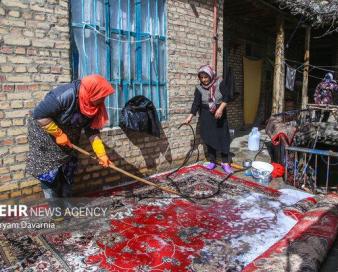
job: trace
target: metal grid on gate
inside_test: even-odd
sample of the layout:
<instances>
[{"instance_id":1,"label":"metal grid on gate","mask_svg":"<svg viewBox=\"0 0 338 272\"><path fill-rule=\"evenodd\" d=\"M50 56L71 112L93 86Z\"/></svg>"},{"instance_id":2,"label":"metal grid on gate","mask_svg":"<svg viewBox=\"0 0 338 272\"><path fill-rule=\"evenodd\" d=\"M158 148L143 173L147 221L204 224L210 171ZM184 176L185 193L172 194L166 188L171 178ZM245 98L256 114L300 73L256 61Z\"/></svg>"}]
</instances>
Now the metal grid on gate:
<instances>
[{"instance_id":1,"label":"metal grid on gate","mask_svg":"<svg viewBox=\"0 0 338 272\"><path fill-rule=\"evenodd\" d=\"M94 73L103 75L111 82L116 91L108 100L106 105L109 111L110 126L117 126L119 122L119 115L122 108L128 100L137 95L144 95L153 102L158 112L159 120L165 120L168 116L167 73L167 41L166 0L71 0L72 47L73 75L75 79Z\"/></svg>"},{"instance_id":2,"label":"metal grid on gate","mask_svg":"<svg viewBox=\"0 0 338 272\"><path fill-rule=\"evenodd\" d=\"M327 193L333 191L337 191L337 183L333 184L329 184L331 166L332 168L338 164L332 160L338 160L338 153L328 150L321 150L290 146L285 146L285 160L286 166L285 177L285 181L287 181L294 186L304 189L310 189L314 193ZM318 159L324 161L326 165L325 174L325 186L320 186L318 180L318 175L320 170L318 167Z\"/></svg>"}]
</instances>

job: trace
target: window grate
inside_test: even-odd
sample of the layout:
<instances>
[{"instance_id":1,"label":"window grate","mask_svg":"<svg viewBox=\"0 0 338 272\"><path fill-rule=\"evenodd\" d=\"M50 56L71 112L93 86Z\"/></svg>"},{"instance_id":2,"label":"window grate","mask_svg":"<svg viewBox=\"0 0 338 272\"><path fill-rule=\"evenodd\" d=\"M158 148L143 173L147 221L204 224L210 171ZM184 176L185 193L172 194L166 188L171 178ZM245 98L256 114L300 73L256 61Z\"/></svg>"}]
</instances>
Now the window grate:
<instances>
[{"instance_id":1,"label":"window grate","mask_svg":"<svg viewBox=\"0 0 338 272\"><path fill-rule=\"evenodd\" d=\"M121 109L128 100L137 95L144 95L152 101L157 109L160 120L166 120L168 115L167 76L167 66L166 7L166 0L71 0L72 36L72 51L73 79L81 78L86 75L96 73L105 76L112 84L116 92L107 99L106 104L109 114L110 126L118 126L120 117Z\"/></svg>"}]
</instances>

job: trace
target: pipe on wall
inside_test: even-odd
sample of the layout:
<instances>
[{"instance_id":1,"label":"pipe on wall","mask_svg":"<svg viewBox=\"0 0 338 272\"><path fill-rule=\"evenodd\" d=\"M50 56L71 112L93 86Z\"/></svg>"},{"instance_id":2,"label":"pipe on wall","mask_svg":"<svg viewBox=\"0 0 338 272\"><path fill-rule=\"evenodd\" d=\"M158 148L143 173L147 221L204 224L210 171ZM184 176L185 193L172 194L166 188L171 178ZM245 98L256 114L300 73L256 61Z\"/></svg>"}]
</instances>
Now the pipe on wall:
<instances>
[{"instance_id":1,"label":"pipe on wall","mask_svg":"<svg viewBox=\"0 0 338 272\"><path fill-rule=\"evenodd\" d=\"M218 27L218 0L214 0L214 8L213 25L213 56L212 65L216 73L217 73L217 56L218 38L218 33L217 35Z\"/></svg>"}]
</instances>

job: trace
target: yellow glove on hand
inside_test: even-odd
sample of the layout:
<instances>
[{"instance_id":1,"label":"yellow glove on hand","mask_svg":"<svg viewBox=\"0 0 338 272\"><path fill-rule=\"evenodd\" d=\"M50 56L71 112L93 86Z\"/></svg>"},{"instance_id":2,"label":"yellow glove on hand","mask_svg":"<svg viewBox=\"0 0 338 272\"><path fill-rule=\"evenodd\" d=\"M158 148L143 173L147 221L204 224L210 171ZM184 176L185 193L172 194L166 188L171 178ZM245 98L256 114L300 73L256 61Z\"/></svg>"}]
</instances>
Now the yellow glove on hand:
<instances>
[{"instance_id":1,"label":"yellow glove on hand","mask_svg":"<svg viewBox=\"0 0 338 272\"><path fill-rule=\"evenodd\" d=\"M97 138L94 139L91 144L92 144L92 147L95 153L99 159L99 163L104 167L110 167L108 166L112 163L109 159L109 158L106 153L105 148L101 139L97 137Z\"/></svg>"},{"instance_id":2,"label":"yellow glove on hand","mask_svg":"<svg viewBox=\"0 0 338 272\"><path fill-rule=\"evenodd\" d=\"M42 127L47 133L55 137L56 142L58 145L65 146L72 148L72 144L68 137L57 125L54 121L51 121L50 123Z\"/></svg>"}]
</instances>

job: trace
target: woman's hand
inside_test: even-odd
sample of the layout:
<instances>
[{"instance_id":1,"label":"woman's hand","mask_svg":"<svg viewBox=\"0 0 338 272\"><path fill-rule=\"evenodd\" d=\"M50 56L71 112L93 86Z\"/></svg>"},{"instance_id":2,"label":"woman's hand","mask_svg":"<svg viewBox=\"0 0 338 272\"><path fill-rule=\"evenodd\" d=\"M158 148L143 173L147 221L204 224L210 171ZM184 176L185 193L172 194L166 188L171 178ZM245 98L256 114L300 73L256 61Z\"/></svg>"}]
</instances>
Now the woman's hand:
<instances>
[{"instance_id":1,"label":"woman's hand","mask_svg":"<svg viewBox=\"0 0 338 272\"><path fill-rule=\"evenodd\" d=\"M191 120L192 122L193 114L190 114L186 119L184 122L186 124L190 124Z\"/></svg>"},{"instance_id":2,"label":"woman's hand","mask_svg":"<svg viewBox=\"0 0 338 272\"><path fill-rule=\"evenodd\" d=\"M99 160L99 164L104 167L106 168L110 166L110 165L114 165L110 160L108 156L106 155L104 155L98 158Z\"/></svg>"},{"instance_id":3,"label":"woman's hand","mask_svg":"<svg viewBox=\"0 0 338 272\"><path fill-rule=\"evenodd\" d=\"M110 160L106 153L106 151L103 143L101 139L99 134L95 134L97 135L91 135L93 136L89 137L89 142L90 140L93 149L95 153L99 160L100 165L101 165L106 168L113 164Z\"/></svg>"},{"instance_id":4,"label":"woman's hand","mask_svg":"<svg viewBox=\"0 0 338 272\"><path fill-rule=\"evenodd\" d=\"M63 146L67 146L71 148L72 148L72 144L70 140L67 135L63 132L53 120L49 118L44 118L46 119L41 119L37 120L38 124L49 134L54 136L57 144Z\"/></svg>"},{"instance_id":5,"label":"woman's hand","mask_svg":"<svg viewBox=\"0 0 338 272\"><path fill-rule=\"evenodd\" d=\"M64 146L68 146L70 148L74 147L73 146L70 140L66 134L62 132L61 133L61 134L57 136L55 136L56 143L59 145Z\"/></svg>"},{"instance_id":6,"label":"woman's hand","mask_svg":"<svg viewBox=\"0 0 338 272\"><path fill-rule=\"evenodd\" d=\"M223 115L224 109L225 109L227 104L224 102L222 102L216 111L214 115L215 117L215 119L220 119Z\"/></svg>"},{"instance_id":7,"label":"woman's hand","mask_svg":"<svg viewBox=\"0 0 338 272\"><path fill-rule=\"evenodd\" d=\"M216 119L220 119L222 117L223 113L223 109L222 108L218 108L215 113L215 115L214 115Z\"/></svg>"}]
</instances>

